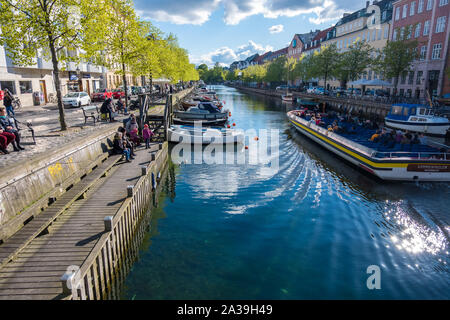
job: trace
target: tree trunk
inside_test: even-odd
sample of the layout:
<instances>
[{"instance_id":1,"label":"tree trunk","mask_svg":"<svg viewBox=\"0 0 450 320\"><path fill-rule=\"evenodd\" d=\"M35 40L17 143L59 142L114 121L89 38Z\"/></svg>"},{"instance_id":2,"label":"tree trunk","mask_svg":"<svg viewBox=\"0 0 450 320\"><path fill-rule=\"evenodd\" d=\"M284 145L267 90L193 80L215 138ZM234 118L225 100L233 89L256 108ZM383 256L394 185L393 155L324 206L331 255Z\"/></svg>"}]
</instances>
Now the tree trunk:
<instances>
[{"instance_id":1,"label":"tree trunk","mask_svg":"<svg viewBox=\"0 0 450 320\"><path fill-rule=\"evenodd\" d=\"M399 76L398 76L394 78L394 90L393 95L396 96L397 94L397 90L399 78Z\"/></svg>"},{"instance_id":2,"label":"tree trunk","mask_svg":"<svg viewBox=\"0 0 450 320\"><path fill-rule=\"evenodd\" d=\"M123 80L123 84L125 95L125 107L127 111L128 109L128 89L127 91L128 87L127 83L126 74L125 63L122 63Z\"/></svg>"},{"instance_id":3,"label":"tree trunk","mask_svg":"<svg viewBox=\"0 0 450 320\"><path fill-rule=\"evenodd\" d=\"M49 45L50 49L52 58L53 70L54 83L56 91L58 108L59 112L59 117L61 129L61 131L63 131L67 130L67 125L65 119L65 113L64 106L62 100L61 88L59 74L59 68L58 64L57 53L54 44L50 38Z\"/></svg>"}]
</instances>

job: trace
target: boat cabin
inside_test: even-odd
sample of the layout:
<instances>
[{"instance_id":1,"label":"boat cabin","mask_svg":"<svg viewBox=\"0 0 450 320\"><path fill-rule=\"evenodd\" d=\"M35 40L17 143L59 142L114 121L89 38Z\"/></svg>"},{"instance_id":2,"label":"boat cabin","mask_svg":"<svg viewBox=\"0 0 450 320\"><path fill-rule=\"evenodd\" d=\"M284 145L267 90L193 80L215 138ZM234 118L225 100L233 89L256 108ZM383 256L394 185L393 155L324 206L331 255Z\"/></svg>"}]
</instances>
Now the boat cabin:
<instances>
[{"instance_id":1,"label":"boat cabin","mask_svg":"<svg viewBox=\"0 0 450 320\"><path fill-rule=\"evenodd\" d=\"M197 105L197 106L189 108L188 111L189 112L202 113L220 113L220 111L217 106L216 107L213 103L207 102L202 102Z\"/></svg>"},{"instance_id":2,"label":"boat cabin","mask_svg":"<svg viewBox=\"0 0 450 320\"><path fill-rule=\"evenodd\" d=\"M428 117L434 116L432 109L428 106L421 105L417 104L397 104L392 106L387 118L394 120L399 120L408 121L406 120L415 121L422 121L426 122ZM413 116L414 118L409 119Z\"/></svg>"}]
</instances>

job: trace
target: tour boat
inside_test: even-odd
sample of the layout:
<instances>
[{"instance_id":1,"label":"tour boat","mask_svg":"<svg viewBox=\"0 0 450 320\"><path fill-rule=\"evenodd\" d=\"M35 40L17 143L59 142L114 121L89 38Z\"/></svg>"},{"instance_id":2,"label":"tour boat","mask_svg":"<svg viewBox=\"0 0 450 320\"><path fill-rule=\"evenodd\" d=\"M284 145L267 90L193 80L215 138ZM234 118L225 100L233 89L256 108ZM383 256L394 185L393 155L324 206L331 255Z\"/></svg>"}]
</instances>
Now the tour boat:
<instances>
[{"instance_id":1,"label":"tour boat","mask_svg":"<svg viewBox=\"0 0 450 320\"><path fill-rule=\"evenodd\" d=\"M223 128L205 128L193 126L177 125L172 125L168 130L168 135L169 141L175 143L198 144L221 144L244 143L244 134L242 130L229 129Z\"/></svg>"},{"instance_id":2,"label":"tour boat","mask_svg":"<svg viewBox=\"0 0 450 320\"><path fill-rule=\"evenodd\" d=\"M446 118L434 115L432 109L428 106L413 104L396 104L391 106L391 110L385 118L385 122L386 126L395 129L406 130L412 132L420 132L432 136L444 136L450 127L450 120Z\"/></svg>"},{"instance_id":3,"label":"tour boat","mask_svg":"<svg viewBox=\"0 0 450 320\"><path fill-rule=\"evenodd\" d=\"M295 128L301 133L335 154L377 177L386 180L411 181L450 181L450 152L443 146L430 141L430 144L397 144L387 146L379 142L370 141L371 137L376 131L353 124L343 124L345 131L349 125L356 126L356 131L352 133L336 133L328 130L310 121L304 115L304 110L294 110L287 113L288 118ZM324 126L330 125L335 119L323 118Z\"/></svg>"}]
</instances>

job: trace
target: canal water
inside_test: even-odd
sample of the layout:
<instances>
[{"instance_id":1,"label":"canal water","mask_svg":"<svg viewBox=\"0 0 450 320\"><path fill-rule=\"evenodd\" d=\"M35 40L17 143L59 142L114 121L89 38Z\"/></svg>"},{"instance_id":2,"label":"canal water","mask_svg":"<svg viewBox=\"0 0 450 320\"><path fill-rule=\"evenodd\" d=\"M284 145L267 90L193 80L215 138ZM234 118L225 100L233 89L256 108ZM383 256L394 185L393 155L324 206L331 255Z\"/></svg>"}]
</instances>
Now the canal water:
<instances>
[{"instance_id":1,"label":"canal water","mask_svg":"<svg viewBox=\"0 0 450 320\"><path fill-rule=\"evenodd\" d=\"M285 113L292 107L274 99L246 94L229 87L215 86L215 90L232 114L232 120L239 129L279 129L279 170L271 175L252 164L219 165L197 164L170 164L165 190L159 200L159 207L153 213L146 238L141 246L139 257L126 278L121 295L122 299L450 299L449 251L450 213L450 183L389 183L374 179L295 132L290 126ZM380 271L380 289L368 290L367 283L369 266L378 266Z\"/></svg>"}]
</instances>

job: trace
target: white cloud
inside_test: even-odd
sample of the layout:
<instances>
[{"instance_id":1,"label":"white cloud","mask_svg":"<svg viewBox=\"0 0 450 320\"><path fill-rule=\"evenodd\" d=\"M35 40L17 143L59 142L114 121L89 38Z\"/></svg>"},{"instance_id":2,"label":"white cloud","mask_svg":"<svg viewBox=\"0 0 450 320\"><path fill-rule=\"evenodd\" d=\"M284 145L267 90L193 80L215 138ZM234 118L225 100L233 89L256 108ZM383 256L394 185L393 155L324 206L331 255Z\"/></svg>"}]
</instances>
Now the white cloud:
<instances>
[{"instance_id":1,"label":"white cloud","mask_svg":"<svg viewBox=\"0 0 450 320\"><path fill-rule=\"evenodd\" d=\"M222 47L203 55L199 56L190 55L190 59L191 63L198 65L204 63L211 67L217 62L223 66L228 66L233 62L238 60L242 60L256 53L262 54L268 51L272 51L274 47L266 46L256 43L251 40L246 44L242 45L238 47L234 50L226 46Z\"/></svg>"},{"instance_id":2,"label":"white cloud","mask_svg":"<svg viewBox=\"0 0 450 320\"><path fill-rule=\"evenodd\" d=\"M275 25L269 28L269 31L271 34L275 34L280 33L284 30L284 26L280 24L281 25Z\"/></svg>"},{"instance_id":3,"label":"white cloud","mask_svg":"<svg viewBox=\"0 0 450 320\"><path fill-rule=\"evenodd\" d=\"M201 25L210 19L211 14L221 6L224 8L224 20L227 25L236 25L248 17L255 15L262 15L266 18L270 18L274 19L281 16L290 17L314 13L316 17L310 18L310 22L318 24L338 19L344 11L355 11L355 0L182 0L167 0L163 1L159 0L135 0L134 2L139 14L144 17L161 21L166 21L178 24L186 24ZM357 9L364 7L365 2L361 0L361 5L357 5Z\"/></svg>"}]
</instances>

